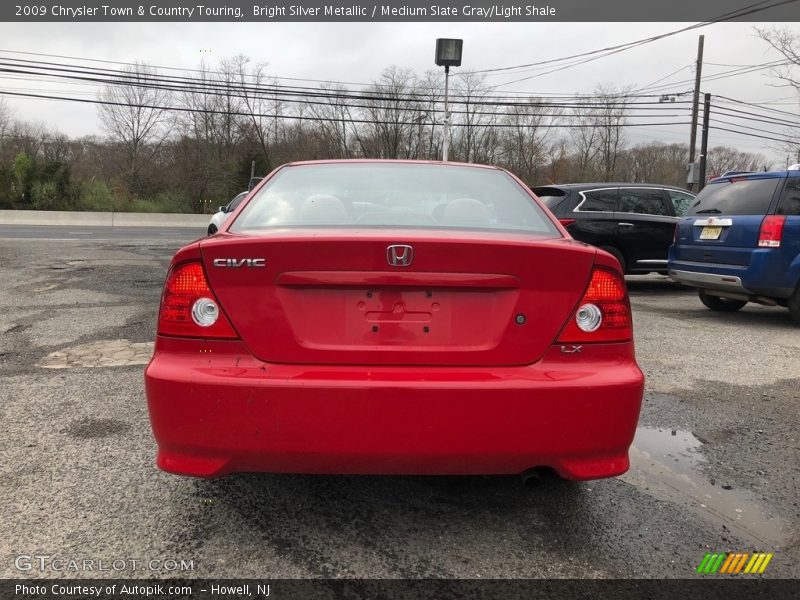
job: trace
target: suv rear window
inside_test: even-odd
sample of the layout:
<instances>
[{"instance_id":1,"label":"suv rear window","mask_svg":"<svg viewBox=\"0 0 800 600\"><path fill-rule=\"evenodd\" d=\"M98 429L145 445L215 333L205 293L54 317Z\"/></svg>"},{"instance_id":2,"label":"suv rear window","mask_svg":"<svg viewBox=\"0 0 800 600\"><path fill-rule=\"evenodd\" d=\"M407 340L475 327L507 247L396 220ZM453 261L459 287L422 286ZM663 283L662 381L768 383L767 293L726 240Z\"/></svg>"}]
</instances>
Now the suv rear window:
<instances>
[{"instance_id":1,"label":"suv rear window","mask_svg":"<svg viewBox=\"0 0 800 600\"><path fill-rule=\"evenodd\" d=\"M695 202L686 214L690 215L711 214L738 215L763 215L768 213L771 201L781 178L759 178L757 179L748 179L731 182L712 183L705 187L697 197Z\"/></svg>"},{"instance_id":2,"label":"suv rear window","mask_svg":"<svg viewBox=\"0 0 800 600\"><path fill-rule=\"evenodd\" d=\"M777 214L788 215L800 215L800 177L792 177L787 180L778 208Z\"/></svg>"}]
</instances>

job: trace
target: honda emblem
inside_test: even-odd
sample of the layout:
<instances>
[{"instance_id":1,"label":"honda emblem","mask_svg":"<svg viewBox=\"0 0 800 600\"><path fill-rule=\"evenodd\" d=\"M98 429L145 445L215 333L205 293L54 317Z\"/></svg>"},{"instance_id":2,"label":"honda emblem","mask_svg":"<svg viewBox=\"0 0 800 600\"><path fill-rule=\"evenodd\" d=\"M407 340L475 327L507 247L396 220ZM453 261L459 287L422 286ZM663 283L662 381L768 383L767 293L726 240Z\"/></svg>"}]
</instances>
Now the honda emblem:
<instances>
[{"instance_id":1,"label":"honda emblem","mask_svg":"<svg viewBox=\"0 0 800 600\"><path fill-rule=\"evenodd\" d=\"M387 261L389 265L397 267L405 267L411 265L413 258L413 247L409 245L391 245L387 247Z\"/></svg>"}]
</instances>

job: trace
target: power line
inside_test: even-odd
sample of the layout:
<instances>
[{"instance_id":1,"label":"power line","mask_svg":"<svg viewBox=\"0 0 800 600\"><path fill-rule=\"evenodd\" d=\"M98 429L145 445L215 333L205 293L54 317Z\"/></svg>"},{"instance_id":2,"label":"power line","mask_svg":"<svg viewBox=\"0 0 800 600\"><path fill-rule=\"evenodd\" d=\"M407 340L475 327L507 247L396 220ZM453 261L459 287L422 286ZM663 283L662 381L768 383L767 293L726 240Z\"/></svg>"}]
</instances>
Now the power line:
<instances>
[{"instance_id":1,"label":"power line","mask_svg":"<svg viewBox=\"0 0 800 600\"><path fill-rule=\"evenodd\" d=\"M766 136L753 133L744 132L736 130L723 127L712 126L711 125L709 129L719 130L734 133L745 136L769 140L771 141L784 143L789 144L796 144L799 142L796 140L791 140L783 138L779 138Z\"/></svg>"},{"instance_id":2,"label":"power line","mask_svg":"<svg viewBox=\"0 0 800 600\"><path fill-rule=\"evenodd\" d=\"M235 112L211 109L203 109L175 106L169 106L127 103L83 98L75 98L38 94L11 92L0 90L0 95L84 103L100 105L121 106L133 108L207 114L223 114L233 116L272 118L305 121L333 121L343 123L357 123L387 125L419 125L419 121L377 121L373 119L334 118L310 117L299 115L269 113ZM663 123L646 123L642 124L632 123L605 124L601 127L623 128L627 127L648 126L686 125L686 122L665 122ZM597 127L597 124L546 124L536 126L545 129ZM501 128L518 128L520 125L498 123L491 126ZM452 123L456 127L466 127L475 126L466 123Z\"/></svg>"},{"instance_id":3,"label":"power line","mask_svg":"<svg viewBox=\"0 0 800 600\"><path fill-rule=\"evenodd\" d=\"M794 122L776 118L769 117L767 118L759 118L767 116L756 113L738 110L723 106L715 105L715 113L720 113L726 116L731 117L770 124L800 128L800 121Z\"/></svg>"},{"instance_id":4,"label":"power line","mask_svg":"<svg viewBox=\"0 0 800 600\"><path fill-rule=\"evenodd\" d=\"M125 85L181 92L197 92L215 96L210 90L219 90L223 96L237 96L236 92L242 92L242 98L256 97L273 99L280 95L284 100L288 97L372 101L397 101L421 103L431 105L439 103L439 98L427 98L423 100L403 95L391 96L385 93L361 94L343 93L320 89L299 89L273 85L251 86L236 81L220 82L211 82L199 79L165 76L149 73L134 73L118 71L85 71L72 65L38 63L28 66L0 62L0 72L22 75L40 76L105 85ZM469 98L463 95L460 100L454 100L453 104L483 106L501 106L581 108L606 108L610 106L634 106L642 110L664 110L664 104L655 101L641 102L626 100L621 96L610 95L605 101L592 102L592 96L587 100L579 95L570 103L549 100L516 102L502 102ZM254 96L249 96L246 92L252 92Z\"/></svg>"},{"instance_id":5,"label":"power line","mask_svg":"<svg viewBox=\"0 0 800 600\"><path fill-rule=\"evenodd\" d=\"M760 108L766 111L771 112L788 115L795 117L800 117L799 113L794 113L789 111L785 111L780 109L775 109L751 102L736 99L720 95L715 96L715 98L721 99L729 101L739 105L743 105L753 107Z\"/></svg>"},{"instance_id":6,"label":"power line","mask_svg":"<svg viewBox=\"0 0 800 600\"><path fill-rule=\"evenodd\" d=\"M557 59L519 65L480 70L474 73L486 73L511 70L559 62L580 57L589 57L582 60L558 67L545 72L504 83L499 85L508 85L557 72L596 60L672 36L712 24L738 18L794 2L799 0L781 0L767 6L762 6L771 0L761 0L761 1L736 10L725 13L709 21L698 23L662 34L627 43Z\"/></svg>"},{"instance_id":7,"label":"power line","mask_svg":"<svg viewBox=\"0 0 800 600\"><path fill-rule=\"evenodd\" d=\"M50 58L54 58L117 65L123 65L129 67L142 67L144 63L105 60L93 58L0 49L0 54L16 54ZM290 77L274 75L265 75L266 78L274 80L301 81L324 84L353 85L376 89L389 88L392 84L386 84L376 81L370 83ZM498 98L515 98L529 96L541 97L570 98L575 97L574 93L531 91L508 91L503 93L512 95L501 95L493 88L488 88L481 93ZM150 69L176 71L187 73L199 73L205 75L230 75L223 71L211 69L203 69L147 64ZM103 69L81 65L64 65L102 73L125 73L121 70ZM64 63L57 63L38 61L32 61L11 57L0 57L5 60L29 64L58 65ZM416 81L412 86L417 90L430 90L440 94L440 87L423 85ZM321 89L305 86L277 86L289 89L308 89L312 90ZM254 79L254 74L244 73L240 75L246 79ZM431 96L431 92L416 92L414 95ZM219 83L224 81L204 78L203 81ZM649 97L645 94L638 94L634 97ZM596 94L587 93L582 96L596 96ZM465 75L470 72L465 72L458 75Z\"/></svg>"},{"instance_id":8,"label":"power line","mask_svg":"<svg viewBox=\"0 0 800 600\"><path fill-rule=\"evenodd\" d=\"M726 120L724 119L718 118L712 115L710 120L713 122L729 125L739 128L760 132L764 134L769 134L777 136L782 136L786 133L779 132L769 131L762 128L749 126L744 124Z\"/></svg>"}]
</instances>

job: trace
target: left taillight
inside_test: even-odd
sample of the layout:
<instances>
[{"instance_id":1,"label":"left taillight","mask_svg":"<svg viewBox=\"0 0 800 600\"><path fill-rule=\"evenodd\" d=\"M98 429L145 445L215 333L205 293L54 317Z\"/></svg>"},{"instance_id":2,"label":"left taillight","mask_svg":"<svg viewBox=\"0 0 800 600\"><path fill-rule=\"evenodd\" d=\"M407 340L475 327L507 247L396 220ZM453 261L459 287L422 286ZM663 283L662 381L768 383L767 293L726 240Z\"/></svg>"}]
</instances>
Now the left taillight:
<instances>
[{"instance_id":1,"label":"left taillight","mask_svg":"<svg viewBox=\"0 0 800 600\"><path fill-rule=\"evenodd\" d=\"M168 273L162 296L159 314L157 331L158 335L164 335L199 338L223 338L234 339L238 336L222 310L216 297L208 284L202 264L198 260L173 266Z\"/></svg>"},{"instance_id":2,"label":"left taillight","mask_svg":"<svg viewBox=\"0 0 800 600\"><path fill-rule=\"evenodd\" d=\"M786 215L768 215L763 220L759 232L758 247L779 248L781 245L783 230L786 218Z\"/></svg>"},{"instance_id":3,"label":"left taillight","mask_svg":"<svg viewBox=\"0 0 800 600\"><path fill-rule=\"evenodd\" d=\"M558 339L559 343L613 342L628 341L632 339L632 323L631 310L624 280L621 275L607 268L595 267L588 286L575 311L574 311Z\"/></svg>"}]
</instances>

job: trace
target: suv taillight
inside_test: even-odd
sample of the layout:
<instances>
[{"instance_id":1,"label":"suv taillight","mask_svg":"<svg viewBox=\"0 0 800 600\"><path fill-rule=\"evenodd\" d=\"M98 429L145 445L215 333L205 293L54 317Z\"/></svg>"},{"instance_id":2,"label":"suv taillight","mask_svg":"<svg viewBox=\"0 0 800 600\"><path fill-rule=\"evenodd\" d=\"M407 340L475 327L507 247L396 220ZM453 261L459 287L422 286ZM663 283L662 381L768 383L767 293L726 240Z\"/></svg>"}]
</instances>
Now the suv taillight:
<instances>
[{"instance_id":1,"label":"suv taillight","mask_svg":"<svg viewBox=\"0 0 800 600\"><path fill-rule=\"evenodd\" d=\"M612 342L632 340L632 322L630 306L624 280L617 272L601 267L595 267L589 284L581 300L558 339L558 343Z\"/></svg>"},{"instance_id":2,"label":"suv taillight","mask_svg":"<svg viewBox=\"0 0 800 600\"><path fill-rule=\"evenodd\" d=\"M780 247L782 239L783 230L786 218L786 215L768 215L762 221L759 234L758 247L776 248Z\"/></svg>"},{"instance_id":3,"label":"suv taillight","mask_svg":"<svg viewBox=\"0 0 800 600\"><path fill-rule=\"evenodd\" d=\"M157 334L201 338L223 338L234 339L239 337L222 311L217 299L209 287L202 265L198 260L177 265L171 268L167 276L160 305Z\"/></svg>"}]
</instances>

